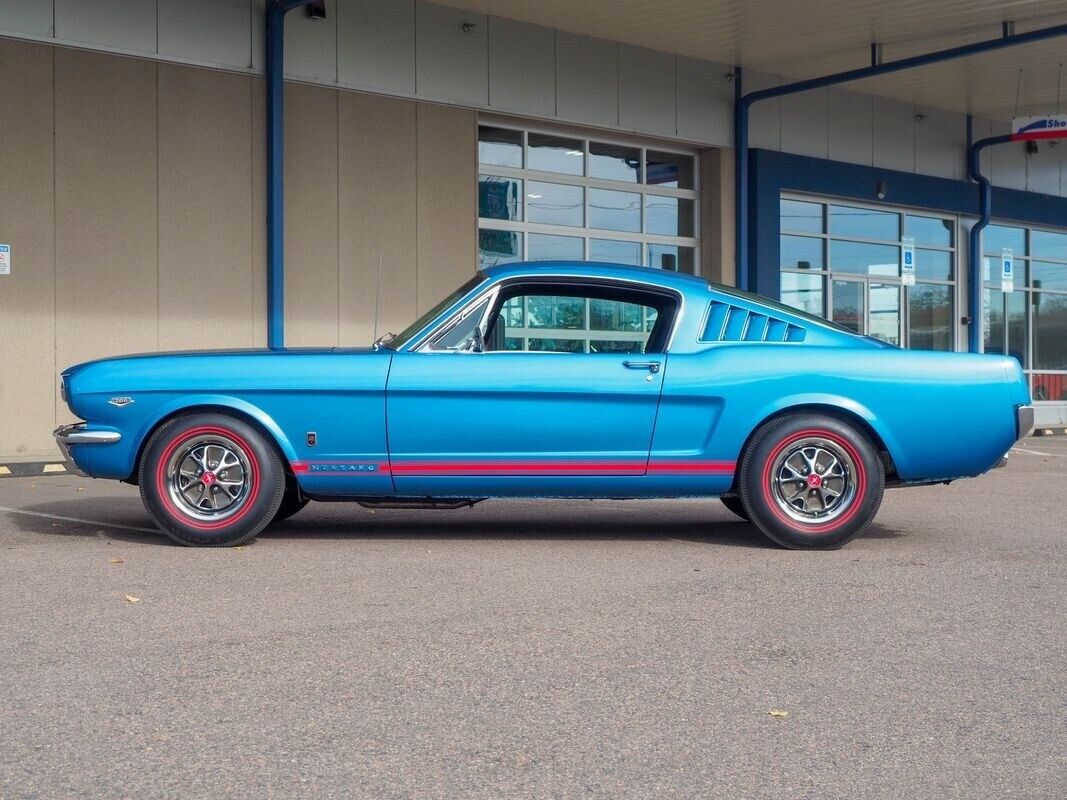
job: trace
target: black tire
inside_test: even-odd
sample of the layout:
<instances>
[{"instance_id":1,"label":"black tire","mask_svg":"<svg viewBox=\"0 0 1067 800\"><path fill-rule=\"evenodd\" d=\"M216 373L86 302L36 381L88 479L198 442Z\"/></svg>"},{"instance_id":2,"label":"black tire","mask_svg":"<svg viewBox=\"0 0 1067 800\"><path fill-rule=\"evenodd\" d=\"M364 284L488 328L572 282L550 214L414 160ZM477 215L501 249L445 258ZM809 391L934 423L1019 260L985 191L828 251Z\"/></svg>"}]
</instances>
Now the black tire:
<instances>
[{"instance_id":1,"label":"black tire","mask_svg":"<svg viewBox=\"0 0 1067 800\"><path fill-rule=\"evenodd\" d=\"M729 495L724 495L720 497L722 504L730 511L738 517L747 522L751 521L749 516L739 496L734 494Z\"/></svg>"},{"instance_id":2,"label":"black tire","mask_svg":"<svg viewBox=\"0 0 1067 800\"><path fill-rule=\"evenodd\" d=\"M286 475L281 459L272 443L254 427L234 417L215 413L202 413L178 417L167 422L155 430L146 444L139 468L140 493L146 508L161 529L175 542L188 546L234 546L251 540L274 519L283 501Z\"/></svg>"},{"instance_id":3,"label":"black tire","mask_svg":"<svg viewBox=\"0 0 1067 800\"><path fill-rule=\"evenodd\" d=\"M750 519L766 535L781 546L792 549L836 549L859 535L875 517L883 497L885 482L884 466L875 447L865 433L849 423L832 416L797 412L772 419L757 429L745 451L738 479L740 497Z\"/></svg>"},{"instance_id":4,"label":"black tire","mask_svg":"<svg viewBox=\"0 0 1067 800\"><path fill-rule=\"evenodd\" d=\"M271 525L278 523L292 516L302 510L309 502L308 498L301 496L295 482L288 480L282 501L274 517L271 521Z\"/></svg>"}]
</instances>

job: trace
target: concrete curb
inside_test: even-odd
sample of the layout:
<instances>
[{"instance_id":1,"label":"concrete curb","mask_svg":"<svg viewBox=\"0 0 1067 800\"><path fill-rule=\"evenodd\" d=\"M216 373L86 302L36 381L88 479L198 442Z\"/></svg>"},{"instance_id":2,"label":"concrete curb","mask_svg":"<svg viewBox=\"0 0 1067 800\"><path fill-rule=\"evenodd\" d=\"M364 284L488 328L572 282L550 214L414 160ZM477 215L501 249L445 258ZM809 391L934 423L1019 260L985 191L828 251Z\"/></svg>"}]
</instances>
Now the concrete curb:
<instances>
[{"instance_id":1,"label":"concrete curb","mask_svg":"<svg viewBox=\"0 0 1067 800\"><path fill-rule=\"evenodd\" d=\"M1035 429L1033 436L1037 437L1054 436L1060 436L1067 435L1067 428L1063 427L1054 427L1050 428L1041 428Z\"/></svg>"},{"instance_id":2,"label":"concrete curb","mask_svg":"<svg viewBox=\"0 0 1067 800\"><path fill-rule=\"evenodd\" d=\"M12 477L34 477L57 476L72 474L63 462L14 462L12 463L0 463L0 479Z\"/></svg>"}]
</instances>

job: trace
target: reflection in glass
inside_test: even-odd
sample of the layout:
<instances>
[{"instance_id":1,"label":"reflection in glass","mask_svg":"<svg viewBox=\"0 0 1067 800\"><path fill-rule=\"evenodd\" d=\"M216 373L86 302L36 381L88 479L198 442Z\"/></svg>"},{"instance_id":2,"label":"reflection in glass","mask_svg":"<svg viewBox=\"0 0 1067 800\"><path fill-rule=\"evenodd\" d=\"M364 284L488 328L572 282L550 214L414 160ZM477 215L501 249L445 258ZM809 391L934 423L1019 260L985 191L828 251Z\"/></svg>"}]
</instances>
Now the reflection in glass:
<instances>
[{"instance_id":1,"label":"reflection in glass","mask_svg":"<svg viewBox=\"0 0 1067 800\"><path fill-rule=\"evenodd\" d=\"M584 340L580 339L536 338L532 338L528 340L528 350L540 352L563 352L580 353L584 351Z\"/></svg>"},{"instance_id":2,"label":"reflection in glass","mask_svg":"<svg viewBox=\"0 0 1067 800\"><path fill-rule=\"evenodd\" d=\"M584 152L582 140L530 132L528 136L528 169L539 170L574 175L584 175Z\"/></svg>"},{"instance_id":3,"label":"reflection in glass","mask_svg":"<svg viewBox=\"0 0 1067 800\"><path fill-rule=\"evenodd\" d=\"M900 345L901 314L900 287L895 285L871 283L869 287L870 316L868 335L895 345Z\"/></svg>"},{"instance_id":4,"label":"reflection in glass","mask_svg":"<svg viewBox=\"0 0 1067 800\"><path fill-rule=\"evenodd\" d=\"M780 227L782 231L797 231L815 233L824 233L823 210L823 204L784 199L780 199Z\"/></svg>"},{"instance_id":5,"label":"reflection in glass","mask_svg":"<svg viewBox=\"0 0 1067 800\"><path fill-rule=\"evenodd\" d=\"M641 232L641 194L624 192L601 189L589 188L589 227L626 232Z\"/></svg>"},{"instance_id":6,"label":"reflection in glass","mask_svg":"<svg viewBox=\"0 0 1067 800\"><path fill-rule=\"evenodd\" d=\"M885 276L895 276L899 274L900 249L895 246L842 241L831 241L830 250L830 266L832 271Z\"/></svg>"},{"instance_id":7,"label":"reflection in glass","mask_svg":"<svg viewBox=\"0 0 1067 800\"><path fill-rule=\"evenodd\" d=\"M936 280L953 280L953 253L949 251L930 250L918 248L915 252L915 273L917 277Z\"/></svg>"},{"instance_id":8,"label":"reflection in glass","mask_svg":"<svg viewBox=\"0 0 1067 800\"><path fill-rule=\"evenodd\" d=\"M589 260L641 266L641 246L639 242L598 239L589 239Z\"/></svg>"},{"instance_id":9,"label":"reflection in glass","mask_svg":"<svg viewBox=\"0 0 1067 800\"><path fill-rule=\"evenodd\" d=\"M1027 352L1027 323L1026 319L1028 296L1022 292L1014 292L1006 295L1007 322L1008 336L1008 354L1017 359L1024 367L1028 365Z\"/></svg>"},{"instance_id":10,"label":"reflection in glass","mask_svg":"<svg viewBox=\"0 0 1067 800\"><path fill-rule=\"evenodd\" d=\"M598 331L633 332L638 332L642 330L642 305L611 300L590 299L590 329Z\"/></svg>"},{"instance_id":11,"label":"reflection in glass","mask_svg":"<svg viewBox=\"0 0 1067 800\"><path fill-rule=\"evenodd\" d=\"M824 240L819 238L783 235L780 239L780 264L783 269L815 269L820 270L824 268Z\"/></svg>"},{"instance_id":12,"label":"reflection in glass","mask_svg":"<svg viewBox=\"0 0 1067 800\"><path fill-rule=\"evenodd\" d=\"M909 346L914 349L952 351L953 325L951 286L918 283L909 290Z\"/></svg>"},{"instance_id":13,"label":"reflection in glass","mask_svg":"<svg viewBox=\"0 0 1067 800\"><path fill-rule=\"evenodd\" d=\"M479 268L522 260L522 233L511 231L481 228L478 233L479 239Z\"/></svg>"},{"instance_id":14,"label":"reflection in glass","mask_svg":"<svg viewBox=\"0 0 1067 800\"><path fill-rule=\"evenodd\" d=\"M575 329L583 329L585 325L585 300L579 297L534 295L526 298L526 305L528 317L528 328Z\"/></svg>"},{"instance_id":15,"label":"reflection in glass","mask_svg":"<svg viewBox=\"0 0 1067 800\"><path fill-rule=\"evenodd\" d=\"M584 220L584 203L582 187L543 182L528 181L526 195L527 217L529 222L582 227Z\"/></svg>"},{"instance_id":16,"label":"reflection in glass","mask_svg":"<svg viewBox=\"0 0 1067 800\"><path fill-rule=\"evenodd\" d=\"M1067 295L1042 292L1032 292L1033 347L1033 365L1034 369L1055 370L1067 370Z\"/></svg>"},{"instance_id":17,"label":"reflection in glass","mask_svg":"<svg viewBox=\"0 0 1067 800\"><path fill-rule=\"evenodd\" d=\"M954 244L954 236L955 222L952 220L921 216L909 214L905 216L905 228L904 235L913 238L918 245L924 245L950 247Z\"/></svg>"},{"instance_id":18,"label":"reflection in glass","mask_svg":"<svg viewBox=\"0 0 1067 800\"><path fill-rule=\"evenodd\" d=\"M627 339L621 340L598 340L594 339L589 341L590 352L595 353L643 353L645 350L645 343L641 341Z\"/></svg>"},{"instance_id":19,"label":"reflection in glass","mask_svg":"<svg viewBox=\"0 0 1067 800\"><path fill-rule=\"evenodd\" d=\"M857 281L835 281L833 283L832 308L832 321L857 333L863 333L865 313L864 283Z\"/></svg>"},{"instance_id":20,"label":"reflection in glass","mask_svg":"<svg viewBox=\"0 0 1067 800\"><path fill-rule=\"evenodd\" d=\"M1037 401L1062 401L1067 400L1067 374L1059 373L1048 373L1034 372L1033 379L1032 398Z\"/></svg>"},{"instance_id":21,"label":"reflection in glass","mask_svg":"<svg viewBox=\"0 0 1067 800\"><path fill-rule=\"evenodd\" d=\"M987 288L983 292L983 308L984 352L995 354L1004 354L1006 345L1005 336L1004 303L1004 295L1001 291Z\"/></svg>"},{"instance_id":22,"label":"reflection in glass","mask_svg":"<svg viewBox=\"0 0 1067 800\"><path fill-rule=\"evenodd\" d=\"M805 312L819 316L824 316L823 279L820 275L812 274L801 274L786 272L781 274L781 302Z\"/></svg>"},{"instance_id":23,"label":"reflection in glass","mask_svg":"<svg viewBox=\"0 0 1067 800\"><path fill-rule=\"evenodd\" d=\"M528 237L528 260L532 261L543 260L583 260L583 242L582 238L530 233Z\"/></svg>"},{"instance_id":24,"label":"reflection in glass","mask_svg":"<svg viewBox=\"0 0 1067 800\"><path fill-rule=\"evenodd\" d=\"M641 161L639 148L613 144L590 142L589 147L589 176L597 178L635 183L640 182L640 173Z\"/></svg>"},{"instance_id":25,"label":"reflection in glass","mask_svg":"<svg viewBox=\"0 0 1067 800\"><path fill-rule=\"evenodd\" d=\"M522 167L522 132L513 130L488 126L480 126L478 147L479 153L479 163L485 164L510 167L518 169Z\"/></svg>"},{"instance_id":26,"label":"reflection in glass","mask_svg":"<svg viewBox=\"0 0 1067 800\"><path fill-rule=\"evenodd\" d=\"M522 180L486 175L480 175L478 188L479 216L488 219L522 221Z\"/></svg>"},{"instance_id":27,"label":"reflection in glass","mask_svg":"<svg viewBox=\"0 0 1067 800\"><path fill-rule=\"evenodd\" d=\"M694 189L694 157L685 155L648 150L646 154L646 182L651 185L688 189Z\"/></svg>"},{"instance_id":28,"label":"reflection in glass","mask_svg":"<svg viewBox=\"0 0 1067 800\"><path fill-rule=\"evenodd\" d=\"M692 200L653 195L646 195L646 217L645 228L646 232L661 235L690 237L694 235L694 204Z\"/></svg>"},{"instance_id":29,"label":"reflection in glass","mask_svg":"<svg viewBox=\"0 0 1067 800\"><path fill-rule=\"evenodd\" d=\"M984 253L999 256L1004 248L1010 248L1015 256L1026 256L1026 246L1025 229L1021 228L999 225L989 225L982 233L982 248Z\"/></svg>"},{"instance_id":30,"label":"reflection in glass","mask_svg":"<svg viewBox=\"0 0 1067 800\"><path fill-rule=\"evenodd\" d=\"M1039 261L1030 261L1030 273L1031 285L1035 288L1050 290L1067 290L1067 263L1063 264ZM1018 263L1015 270L1018 271Z\"/></svg>"},{"instance_id":31,"label":"reflection in glass","mask_svg":"<svg viewBox=\"0 0 1067 800\"><path fill-rule=\"evenodd\" d=\"M1038 230L1031 231L1031 253L1035 258L1053 259L1067 262L1067 233Z\"/></svg>"},{"instance_id":32,"label":"reflection in glass","mask_svg":"<svg viewBox=\"0 0 1067 800\"><path fill-rule=\"evenodd\" d=\"M866 208L836 205L830 205L829 210L829 227L832 235L881 240L897 242L900 238L899 224L899 214Z\"/></svg>"},{"instance_id":33,"label":"reflection in glass","mask_svg":"<svg viewBox=\"0 0 1067 800\"><path fill-rule=\"evenodd\" d=\"M690 274L695 274L695 256L693 248L649 243L648 248L648 266Z\"/></svg>"}]
</instances>

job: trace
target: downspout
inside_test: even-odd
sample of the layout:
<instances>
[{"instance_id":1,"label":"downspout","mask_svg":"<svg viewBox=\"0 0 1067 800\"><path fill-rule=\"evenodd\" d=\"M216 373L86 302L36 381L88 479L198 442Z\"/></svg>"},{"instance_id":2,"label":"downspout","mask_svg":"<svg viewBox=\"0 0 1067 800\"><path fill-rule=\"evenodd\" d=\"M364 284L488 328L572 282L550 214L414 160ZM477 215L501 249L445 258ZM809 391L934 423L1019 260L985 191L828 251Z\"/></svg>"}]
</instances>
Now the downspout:
<instances>
[{"instance_id":1,"label":"downspout","mask_svg":"<svg viewBox=\"0 0 1067 800\"><path fill-rule=\"evenodd\" d=\"M284 89L283 85L284 55L284 29L285 15L293 9L310 4L315 0L268 0L266 10L265 61L267 92L266 108L267 118L267 315L267 342L270 350L284 349ZM319 3L325 13L324 2Z\"/></svg>"},{"instance_id":2,"label":"downspout","mask_svg":"<svg viewBox=\"0 0 1067 800\"><path fill-rule=\"evenodd\" d=\"M736 197L738 226L737 239L737 269L740 289L748 289L751 266L748 255L749 219L747 197L749 179L748 134L748 117L752 105L761 100L777 98L801 92L883 75L904 70L1067 35L1067 24L1044 28L1020 34L1014 33L1014 25L1005 22L999 38L883 63L881 61L881 49L875 45L871 50L872 62L870 66L757 91L742 96L739 102L735 102L735 144L737 167Z\"/></svg>"},{"instance_id":3,"label":"downspout","mask_svg":"<svg viewBox=\"0 0 1067 800\"><path fill-rule=\"evenodd\" d=\"M989 146L1013 141L1013 137L1009 134L981 139L970 144L968 151L968 175L979 187L979 219L971 228L969 236L968 267L968 314L970 321L968 332L968 350L974 353L981 352L983 339L982 324L982 300L983 284L981 267L982 263L981 240L982 231L988 226L991 218L992 189L989 179L982 173L980 159L981 151Z\"/></svg>"}]
</instances>

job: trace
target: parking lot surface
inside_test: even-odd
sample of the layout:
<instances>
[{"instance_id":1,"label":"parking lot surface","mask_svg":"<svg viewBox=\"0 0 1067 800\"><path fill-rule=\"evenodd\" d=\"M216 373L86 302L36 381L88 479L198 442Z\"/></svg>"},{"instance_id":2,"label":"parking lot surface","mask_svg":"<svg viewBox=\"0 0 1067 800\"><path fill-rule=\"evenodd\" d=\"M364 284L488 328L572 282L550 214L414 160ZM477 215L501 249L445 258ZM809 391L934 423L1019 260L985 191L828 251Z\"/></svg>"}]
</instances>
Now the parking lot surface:
<instances>
[{"instance_id":1,"label":"parking lot surface","mask_svg":"<svg viewBox=\"0 0 1067 800\"><path fill-rule=\"evenodd\" d=\"M1067 438L1027 439L1002 471L951 485L889 492L875 526L836 553L778 550L714 501L488 502L461 511L371 511L349 504L315 504L241 549L182 549L152 531L135 488L71 477L0 479L0 797L735 798L1063 798L1067 781L1067 626L1064 622L1067 520Z\"/></svg>"}]
</instances>

